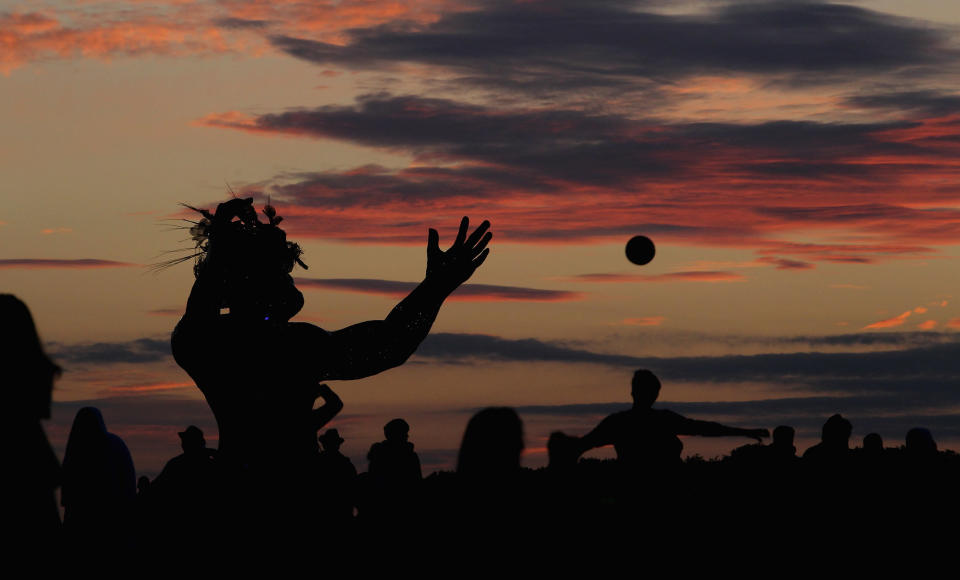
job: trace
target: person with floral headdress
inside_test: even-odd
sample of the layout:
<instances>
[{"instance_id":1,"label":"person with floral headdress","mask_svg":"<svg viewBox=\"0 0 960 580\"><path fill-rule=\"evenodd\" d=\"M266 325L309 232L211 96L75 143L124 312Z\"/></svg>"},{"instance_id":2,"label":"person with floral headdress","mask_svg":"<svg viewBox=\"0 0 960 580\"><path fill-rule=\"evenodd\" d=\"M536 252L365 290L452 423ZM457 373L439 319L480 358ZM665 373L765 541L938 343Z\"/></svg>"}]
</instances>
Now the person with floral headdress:
<instances>
[{"instance_id":1,"label":"person with floral headdress","mask_svg":"<svg viewBox=\"0 0 960 580\"><path fill-rule=\"evenodd\" d=\"M422 282L382 320L364 322L331 332L307 323L289 321L305 303L290 274L295 264L303 265L299 246L287 240L274 207L267 205L262 211L269 221L261 222L257 217L252 198L236 199L220 204L215 213L200 210L204 218L191 230L198 245L194 284L184 314L171 337L174 359L194 380L203 393L218 423L220 458L275 481L291 481L315 458L317 421L311 414L321 381L366 378L404 363L427 335L444 300L480 266L489 254L490 224L486 220L468 236L469 220L463 217L454 245L442 252L437 231L429 229L426 274Z\"/></svg>"}]
</instances>

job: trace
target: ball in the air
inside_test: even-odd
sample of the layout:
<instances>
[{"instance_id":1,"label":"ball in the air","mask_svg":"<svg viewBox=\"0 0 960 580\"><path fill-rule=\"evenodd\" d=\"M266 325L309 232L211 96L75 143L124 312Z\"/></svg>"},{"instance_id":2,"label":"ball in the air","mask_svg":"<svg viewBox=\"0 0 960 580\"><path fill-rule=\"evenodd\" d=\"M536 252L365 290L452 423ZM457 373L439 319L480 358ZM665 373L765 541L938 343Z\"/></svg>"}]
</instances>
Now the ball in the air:
<instances>
[{"instance_id":1,"label":"ball in the air","mask_svg":"<svg viewBox=\"0 0 960 580\"><path fill-rule=\"evenodd\" d=\"M625 248L627 258L634 264L639 265L644 265L649 263L654 258L656 250L652 240L645 236L639 235L630 239Z\"/></svg>"}]
</instances>

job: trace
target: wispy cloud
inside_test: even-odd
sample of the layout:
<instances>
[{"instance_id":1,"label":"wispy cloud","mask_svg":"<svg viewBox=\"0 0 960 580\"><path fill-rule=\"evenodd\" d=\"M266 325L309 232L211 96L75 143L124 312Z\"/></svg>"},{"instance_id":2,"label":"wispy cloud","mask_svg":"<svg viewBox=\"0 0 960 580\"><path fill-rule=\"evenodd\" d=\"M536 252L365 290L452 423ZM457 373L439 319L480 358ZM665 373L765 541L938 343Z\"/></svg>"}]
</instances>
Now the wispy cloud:
<instances>
[{"instance_id":1,"label":"wispy cloud","mask_svg":"<svg viewBox=\"0 0 960 580\"><path fill-rule=\"evenodd\" d=\"M89 269L102 268L135 267L140 265L137 264L99 259L0 259L0 269Z\"/></svg>"},{"instance_id":2,"label":"wispy cloud","mask_svg":"<svg viewBox=\"0 0 960 580\"><path fill-rule=\"evenodd\" d=\"M164 309L156 309L147 311L147 314L153 316L174 316L178 317L183 315L185 309L181 308L168 308Z\"/></svg>"},{"instance_id":3,"label":"wispy cloud","mask_svg":"<svg viewBox=\"0 0 960 580\"><path fill-rule=\"evenodd\" d=\"M622 320L621 324L631 326L659 326L666 320L666 316L649 316L647 317L641 317L627 318Z\"/></svg>"},{"instance_id":4,"label":"wispy cloud","mask_svg":"<svg viewBox=\"0 0 960 580\"><path fill-rule=\"evenodd\" d=\"M546 302L579 300L584 297L584 293L559 290L537 289L533 288L477 284L463 284L449 298L449 300L470 301L527 301ZM419 283L374 279L327 279L297 278L296 283L301 287L370 294L398 297L407 296Z\"/></svg>"},{"instance_id":5,"label":"wispy cloud","mask_svg":"<svg viewBox=\"0 0 960 580\"><path fill-rule=\"evenodd\" d=\"M566 279L570 281L604 283L641 282L659 283L666 282L738 282L746 279L743 275L735 272L715 271L684 271L652 275L612 273L597 273L577 275Z\"/></svg>"},{"instance_id":6,"label":"wispy cloud","mask_svg":"<svg viewBox=\"0 0 960 580\"><path fill-rule=\"evenodd\" d=\"M876 329L897 327L903 325L913 312L914 311L905 311L905 312L897 316L872 323L862 328L865 329Z\"/></svg>"},{"instance_id":7,"label":"wispy cloud","mask_svg":"<svg viewBox=\"0 0 960 580\"><path fill-rule=\"evenodd\" d=\"M103 342L74 344L50 343L48 348L52 357L60 363L84 365L88 364L143 363L155 362L169 359L171 355L170 342L168 338L142 338L124 342Z\"/></svg>"}]
</instances>

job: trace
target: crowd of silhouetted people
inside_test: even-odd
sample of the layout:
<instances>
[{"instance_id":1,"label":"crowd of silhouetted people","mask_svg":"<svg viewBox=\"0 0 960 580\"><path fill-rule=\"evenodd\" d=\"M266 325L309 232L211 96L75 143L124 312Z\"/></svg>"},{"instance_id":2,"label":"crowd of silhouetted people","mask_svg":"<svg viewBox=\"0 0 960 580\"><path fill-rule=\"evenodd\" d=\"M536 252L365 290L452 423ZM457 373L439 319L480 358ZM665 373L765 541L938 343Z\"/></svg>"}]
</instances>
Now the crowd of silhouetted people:
<instances>
[{"instance_id":1,"label":"crowd of silhouetted people","mask_svg":"<svg viewBox=\"0 0 960 580\"><path fill-rule=\"evenodd\" d=\"M325 384L317 388L324 400L315 417L317 447L306 464L283 469L276 477L300 477L300 481L263 481L265 473L250 471L208 447L202 430L190 425L178 434L183 453L171 459L154 479L135 476L133 460L122 439L109 431L102 413L92 406L76 412L61 468L39 424L49 414L50 389L60 369L43 354L27 310L15 297L3 295L3 313L29 331L31 352L18 355L35 365L34 374L22 373L18 401L32 413L24 419L27 446L17 447L19 473L24 474L15 518L31 541L61 542L78 553L96 552L107 545L137 553L176 550L187 530L202 530L211 545L240 547L299 546L319 541L375 543L429 538L438 545L495 537L505 542L530 533L561 536L590 529L589 541L597 541L642 516L644 529L654 522L656 541L721 524L731 533L747 533L750 526L779 526L784 537L793 537L787 526L818 525L837 517L839 529L855 521L868 533L891 529L891 522L929 521L928 516L954 513L960 476L960 455L939 449L929 429L911 428L900 448L886 448L877 432L865 436L860 447L851 448L852 422L838 414L825 421L820 442L799 455L794 445L794 428L779 425L766 445L767 429L742 429L690 418L652 406L660 391L659 379L646 369L635 372L632 384L633 408L608 416L583 437L554 432L548 442L549 466L536 470L522 469L523 423L514 409L499 406L478 411L466 425L454 472L438 472L424 478L406 420L396 418L383 425L384 439L370 446L366 472L361 473L340 450L344 440L336 428L323 429L343 405ZM758 442L740 447L721 460L682 459L680 435L752 437ZM585 450L613 444L617 460L582 459ZM62 524L52 499L57 486L61 487ZM838 529L820 530L826 537Z\"/></svg>"},{"instance_id":2,"label":"crowd of silhouetted people","mask_svg":"<svg viewBox=\"0 0 960 580\"><path fill-rule=\"evenodd\" d=\"M208 449L203 432L193 425L178 433L182 449L153 480L137 476L129 450L97 407L80 408L71 427L62 466L47 439L40 420L50 417L51 391L61 369L46 355L27 306L10 294L0 294L3 366L10 385L14 418L6 421L10 495L7 521L13 547L57 546L58 551L93 560L106 553L138 556L228 554L233 566L282 550L302 558L322 546L325 557L347 548L384 567L397 560L384 557L383 547L428 546L475 561L523 551L532 538L551 548L543 557L560 564L591 547L621 546L625 554L679 555L689 541L732 548L739 542L763 540L762 549L777 553L800 539L813 554L831 552L854 534L866 543L909 530L911 540L928 539L935 521L957 522L960 467L957 453L939 450L930 430L913 428L900 448L885 448L879 434L868 434L860 447L850 448L851 422L838 414L824 422L821 441L798 457L791 426L776 426L770 445L766 428L742 428L694 419L655 406L661 382L650 370L637 370L631 382L632 408L610 415L584 435L553 432L548 441L549 466L535 470L521 468L524 426L514 409L498 406L478 411L466 424L454 471L424 475L405 419L386 422L383 440L371 445L362 474L340 450L344 440L337 428L325 428L343 408L342 400L322 381L364 378L404 363L426 336L443 302L486 259L489 221L470 234L466 216L451 249L441 252L435 229L428 234L426 278L382 320L364 322L331 333L310 324L289 321L304 304L290 274L302 251L277 226L281 219L269 204L260 223L250 199L234 199L203 215L190 231L197 243L196 281L171 341L175 360L197 383L218 423L218 448ZM682 459L682 436L743 437L756 440L720 460ZM588 450L611 444L617 460L582 459ZM62 521L54 497L60 487Z\"/></svg>"}]
</instances>

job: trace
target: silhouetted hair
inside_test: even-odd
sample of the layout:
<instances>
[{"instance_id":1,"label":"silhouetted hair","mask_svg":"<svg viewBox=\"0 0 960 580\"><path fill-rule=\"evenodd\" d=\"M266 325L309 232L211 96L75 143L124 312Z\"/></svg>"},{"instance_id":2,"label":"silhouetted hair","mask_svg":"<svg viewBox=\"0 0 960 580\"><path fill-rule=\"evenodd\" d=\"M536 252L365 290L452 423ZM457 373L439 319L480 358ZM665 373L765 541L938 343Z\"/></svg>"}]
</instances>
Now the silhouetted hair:
<instances>
[{"instance_id":1,"label":"silhouetted hair","mask_svg":"<svg viewBox=\"0 0 960 580\"><path fill-rule=\"evenodd\" d=\"M793 445L795 436L795 432L794 428L784 425L776 427L773 431L773 444L779 446L786 446Z\"/></svg>"},{"instance_id":2,"label":"silhouetted hair","mask_svg":"<svg viewBox=\"0 0 960 580\"><path fill-rule=\"evenodd\" d=\"M482 410L474 415L467 424L459 452L457 470L459 474L476 477L494 477L508 475L519 470L521 453L524 447L522 421L515 411L508 407L490 407Z\"/></svg>"},{"instance_id":3,"label":"silhouetted hair","mask_svg":"<svg viewBox=\"0 0 960 580\"><path fill-rule=\"evenodd\" d=\"M405 434L409 433L410 427L408 423L403 418L397 418L390 421L384 426L383 430L385 438L389 440L395 439Z\"/></svg>"},{"instance_id":4,"label":"silhouetted hair","mask_svg":"<svg viewBox=\"0 0 960 580\"><path fill-rule=\"evenodd\" d=\"M930 431L925 428L911 428L906 435L905 445L908 452L915 454L928 454L937 452L937 445Z\"/></svg>"},{"instance_id":5,"label":"silhouetted hair","mask_svg":"<svg viewBox=\"0 0 960 580\"><path fill-rule=\"evenodd\" d=\"M870 452L883 452L883 442L881 436L877 433L870 433L863 438L863 450Z\"/></svg>"},{"instance_id":6,"label":"silhouetted hair","mask_svg":"<svg viewBox=\"0 0 960 580\"><path fill-rule=\"evenodd\" d=\"M60 376L62 369L45 354L30 311L22 301L10 294L0 294L0 329L0 366L4 373L4 382L12 387L5 395L10 405L15 409L17 415L32 419L50 417L50 399L54 380Z\"/></svg>"},{"instance_id":7,"label":"silhouetted hair","mask_svg":"<svg viewBox=\"0 0 960 580\"><path fill-rule=\"evenodd\" d=\"M844 418L839 414L835 414L828 419L823 426L821 436L823 441L836 443L848 441L852 431L852 426L851 422Z\"/></svg>"},{"instance_id":8,"label":"silhouetted hair","mask_svg":"<svg viewBox=\"0 0 960 580\"><path fill-rule=\"evenodd\" d=\"M639 395L643 395L644 398L649 398L651 403L656 400L661 389L661 384L657 376L652 372L646 369L638 369L634 374L631 383L631 395L635 398Z\"/></svg>"}]
</instances>

